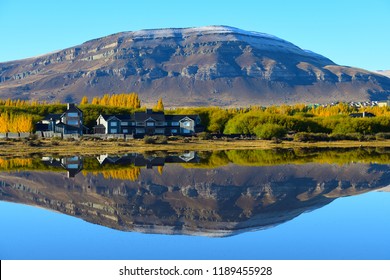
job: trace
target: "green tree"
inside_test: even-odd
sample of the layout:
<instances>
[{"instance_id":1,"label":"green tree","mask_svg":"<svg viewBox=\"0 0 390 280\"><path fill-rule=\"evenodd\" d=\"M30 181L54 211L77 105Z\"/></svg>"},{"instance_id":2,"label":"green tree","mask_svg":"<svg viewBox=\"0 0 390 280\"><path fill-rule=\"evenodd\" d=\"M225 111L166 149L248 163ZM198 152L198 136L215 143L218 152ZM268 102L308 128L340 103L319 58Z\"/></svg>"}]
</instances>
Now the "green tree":
<instances>
[{"instance_id":1,"label":"green tree","mask_svg":"<svg viewBox=\"0 0 390 280\"><path fill-rule=\"evenodd\" d=\"M254 130L254 132L258 138L269 140L273 138L281 138L285 136L286 134L286 129L278 124L267 123L265 124L256 126Z\"/></svg>"}]
</instances>

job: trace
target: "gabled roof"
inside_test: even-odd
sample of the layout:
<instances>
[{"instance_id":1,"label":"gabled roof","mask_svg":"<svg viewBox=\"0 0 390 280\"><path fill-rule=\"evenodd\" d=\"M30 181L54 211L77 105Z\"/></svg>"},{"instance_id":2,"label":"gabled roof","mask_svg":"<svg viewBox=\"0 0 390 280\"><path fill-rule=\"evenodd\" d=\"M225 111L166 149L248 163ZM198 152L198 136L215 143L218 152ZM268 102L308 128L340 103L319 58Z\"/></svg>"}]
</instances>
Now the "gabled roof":
<instances>
[{"instance_id":1,"label":"gabled roof","mask_svg":"<svg viewBox=\"0 0 390 280\"><path fill-rule=\"evenodd\" d=\"M81 109L80 109L73 103L68 103L67 106L67 111L66 109L65 113L70 112L72 112L83 113Z\"/></svg>"},{"instance_id":2,"label":"gabled roof","mask_svg":"<svg viewBox=\"0 0 390 280\"><path fill-rule=\"evenodd\" d=\"M168 121L177 121L177 122L187 117L195 121L199 116L197 115L167 115L165 117L167 122Z\"/></svg>"},{"instance_id":3,"label":"gabled roof","mask_svg":"<svg viewBox=\"0 0 390 280\"><path fill-rule=\"evenodd\" d=\"M121 121L130 121L134 120L133 116L129 114L125 115L121 115L107 114L103 114L99 115L104 118L103 119L107 121L111 119L112 118L116 118L120 120Z\"/></svg>"},{"instance_id":4,"label":"gabled roof","mask_svg":"<svg viewBox=\"0 0 390 280\"><path fill-rule=\"evenodd\" d=\"M41 120L59 120L61 118L62 114L50 114L46 115L44 119Z\"/></svg>"},{"instance_id":5,"label":"gabled roof","mask_svg":"<svg viewBox=\"0 0 390 280\"><path fill-rule=\"evenodd\" d=\"M156 121L165 121L165 116L163 112L135 112L134 117L135 117L135 121L139 122L143 122L148 119L151 118Z\"/></svg>"}]
</instances>

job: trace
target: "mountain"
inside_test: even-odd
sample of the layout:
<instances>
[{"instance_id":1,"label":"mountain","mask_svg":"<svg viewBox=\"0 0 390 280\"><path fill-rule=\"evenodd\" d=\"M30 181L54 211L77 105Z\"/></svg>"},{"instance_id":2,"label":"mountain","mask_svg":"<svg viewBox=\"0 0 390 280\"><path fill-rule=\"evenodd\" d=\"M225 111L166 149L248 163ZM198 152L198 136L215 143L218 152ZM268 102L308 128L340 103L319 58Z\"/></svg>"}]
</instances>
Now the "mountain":
<instances>
[{"instance_id":1,"label":"mountain","mask_svg":"<svg viewBox=\"0 0 390 280\"><path fill-rule=\"evenodd\" d=\"M214 237L224 237L249 231L265 229L291 220L303 213L323 207L339 197L355 195L378 189L389 184L390 165L353 163L344 165L332 164L288 164L273 166L242 166L231 164L216 168L198 168L188 165L166 164L162 173L155 169L145 168L141 170L137 179L131 180L117 179L94 172L80 172L73 178L67 178L63 172L35 171L0 172L0 200L36 206L73 216L92 223L119 230L149 233L198 235Z\"/></svg>"},{"instance_id":2,"label":"mountain","mask_svg":"<svg viewBox=\"0 0 390 280\"><path fill-rule=\"evenodd\" d=\"M390 70L379 70L374 72L381 74L382 75L390 78Z\"/></svg>"},{"instance_id":3,"label":"mountain","mask_svg":"<svg viewBox=\"0 0 390 280\"><path fill-rule=\"evenodd\" d=\"M77 46L36 57L20 60L0 63L0 98L73 101L77 102L85 95L89 97L111 93L138 92L144 105L155 104L158 98L162 97L166 106L196 106L200 105L245 106L252 104L307 103L324 103L332 101L384 100L390 93L390 79L382 75L353 67L339 66L326 57L300 48L289 42L268 34L247 31L227 26L209 26L197 28L156 29L120 33L89 41Z\"/></svg>"}]
</instances>

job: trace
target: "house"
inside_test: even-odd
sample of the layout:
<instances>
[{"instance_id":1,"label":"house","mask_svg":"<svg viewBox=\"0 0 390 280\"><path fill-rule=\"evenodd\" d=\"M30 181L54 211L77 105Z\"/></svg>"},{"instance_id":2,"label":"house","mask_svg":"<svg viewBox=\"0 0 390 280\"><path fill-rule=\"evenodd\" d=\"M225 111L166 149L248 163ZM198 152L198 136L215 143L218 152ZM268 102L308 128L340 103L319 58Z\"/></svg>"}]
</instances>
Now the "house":
<instances>
[{"instance_id":1,"label":"house","mask_svg":"<svg viewBox=\"0 0 390 280\"><path fill-rule=\"evenodd\" d=\"M375 115L371 113L365 112L361 112L363 113L352 113L348 116L354 118L364 118L369 117L367 118L374 117L375 117Z\"/></svg>"},{"instance_id":2,"label":"house","mask_svg":"<svg viewBox=\"0 0 390 280\"><path fill-rule=\"evenodd\" d=\"M148 108L145 112L136 112L131 115L100 115L97 120L97 124L94 128L94 133L105 134L131 134L135 137L142 137L146 135L178 135L189 136L199 132L203 131L200 118L198 115L165 115L164 112L155 112Z\"/></svg>"},{"instance_id":3,"label":"house","mask_svg":"<svg viewBox=\"0 0 390 280\"><path fill-rule=\"evenodd\" d=\"M83 125L83 112L72 103L67 103L67 109L64 113L60 114L49 114L42 120L36 124L36 130L41 131L46 135L50 135L50 133L44 133L47 132L51 132L51 136L54 133L58 133L62 136L71 134L82 135L84 134L82 133L88 129Z\"/></svg>"},{"instance_id":4,"label":"house","mask_svg":"<svg viewBox=\"0 0 390 280\"><path fill-rule=\"evenodd\" d=\"M384 101L378 101L377 104L378 107L389 107L390 105L390 100L386 100Z\"/></svg>"}]
</instances>

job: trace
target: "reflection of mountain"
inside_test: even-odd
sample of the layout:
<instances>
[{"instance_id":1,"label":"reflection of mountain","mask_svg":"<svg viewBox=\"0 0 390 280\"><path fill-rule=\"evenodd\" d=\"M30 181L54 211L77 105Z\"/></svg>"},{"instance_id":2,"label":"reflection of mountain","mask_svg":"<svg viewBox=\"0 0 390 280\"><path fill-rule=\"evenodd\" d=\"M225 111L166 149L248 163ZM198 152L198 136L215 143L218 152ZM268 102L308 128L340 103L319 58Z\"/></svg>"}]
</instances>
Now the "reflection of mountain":
<instances>
[{"instance_id":1,"label":"reflection of mountain","mask_svg":"<svg viewBox=\"0 0 390 280\"><path fill-rule=\"evenodd\" d=\"M0 173L0 200L39 206L81 218L89 222L125 231L136 231L150 233L183 234L216 236L226 236L248 231L267 228L290 220L304 212L324 206L339 197L362 193L388 185L390 177L390 166L384 165L355 163L343 165L321 164L280 165L276 166L246 167L230 164L215 169L197 168L185 168L178 164L165 165L163 175L154 169L142 169L137 181L111 179L107 179L100 175L78 173L74 178L69 178L58 172L47 172L29 171L6 173Z\"/></svg>"}]
</instances>

